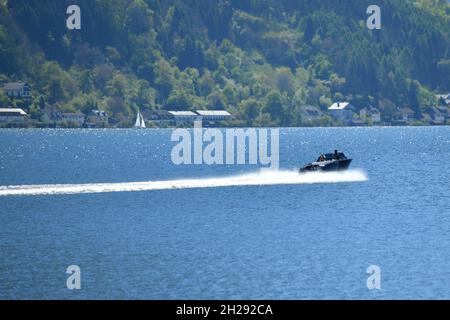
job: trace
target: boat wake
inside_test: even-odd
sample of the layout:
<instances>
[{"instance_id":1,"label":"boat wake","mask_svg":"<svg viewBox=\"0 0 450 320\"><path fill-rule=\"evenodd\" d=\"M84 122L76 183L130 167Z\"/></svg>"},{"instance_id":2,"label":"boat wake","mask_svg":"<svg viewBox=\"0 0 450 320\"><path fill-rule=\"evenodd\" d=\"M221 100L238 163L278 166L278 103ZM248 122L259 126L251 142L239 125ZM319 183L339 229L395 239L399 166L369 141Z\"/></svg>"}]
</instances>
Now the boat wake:
<instances>
[{"instance_id":1,"label":"boat wake","mask_svg":"<svg viewBox=\"0 0 450 320\"><path fill-rule=\"evenodd\" d=\"M157 181L111 183L69 184L0 186L0 196L62 195L63 194L79 194L100 193L145 191L175 189L210 188L241 186L295 185L302 184L335 183L363 182L368 180L366 173L360 170L350 170L342 172L315 172L300 174L296 171L280 171L262 170L261 172L225 177L192 179Z\"/></svg>"}]
</instances>

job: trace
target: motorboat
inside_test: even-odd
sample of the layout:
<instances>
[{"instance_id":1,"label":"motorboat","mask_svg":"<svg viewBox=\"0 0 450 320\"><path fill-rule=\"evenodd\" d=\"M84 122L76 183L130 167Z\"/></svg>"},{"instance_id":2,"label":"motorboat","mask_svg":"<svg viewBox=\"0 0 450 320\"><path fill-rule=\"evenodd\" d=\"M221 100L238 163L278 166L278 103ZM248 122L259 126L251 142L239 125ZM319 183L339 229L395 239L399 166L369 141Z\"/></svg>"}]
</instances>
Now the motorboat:
<instances>
[{"instance_id":1,"label":"motorboat","mask_svg":"<svg viewBox=\"0 0 450 320\"><path fill-rule=\"evenodd\" d=\"M351 163L352 159L347 158L343 152L339 152L335 149L334 153L329 153L320 155L318 159L314 162L309 163L299 169L300 173L316 171L340 171L347 170Z\"/></svg>"}]
</instances>

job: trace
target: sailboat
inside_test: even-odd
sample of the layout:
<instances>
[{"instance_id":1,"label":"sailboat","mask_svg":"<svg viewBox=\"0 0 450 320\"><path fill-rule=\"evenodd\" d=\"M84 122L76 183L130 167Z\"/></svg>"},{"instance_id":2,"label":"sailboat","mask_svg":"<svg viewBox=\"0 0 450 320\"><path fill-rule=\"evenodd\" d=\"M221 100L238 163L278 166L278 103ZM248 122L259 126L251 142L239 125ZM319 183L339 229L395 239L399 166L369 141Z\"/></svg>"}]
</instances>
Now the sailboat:
<instances>
[{"instance_id":1,"label":"sailboat","mask_svg":"<svg viewBox=\"0 0 450 320\"><path fill-rule=\"evenodd\" d=\"M138 110L136 120L134 127L136 128L140 128L141 129L146 128L145 122L143 117L139 110L138 108Z\"/></svg>"}]
</instances>

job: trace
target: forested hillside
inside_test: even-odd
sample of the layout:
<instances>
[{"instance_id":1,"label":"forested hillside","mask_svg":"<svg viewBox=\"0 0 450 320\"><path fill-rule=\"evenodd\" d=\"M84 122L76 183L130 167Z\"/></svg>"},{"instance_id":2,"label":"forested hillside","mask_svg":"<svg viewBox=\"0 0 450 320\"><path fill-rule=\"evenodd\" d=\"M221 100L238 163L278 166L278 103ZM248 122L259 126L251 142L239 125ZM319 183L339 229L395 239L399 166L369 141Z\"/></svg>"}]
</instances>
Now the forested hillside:
<instances>
[{"instance_id":1,"label":"forested hillside","mask_svg":"<svg viewBox=\"0 0 450 320\"><path fill-rule=\"evenodd\" d=\"M450 5L444 0L376 0L382 11L382 30L368 30L366 26L366 10L373 0L257 0L20 0L2 1L0 7L0 82L22 80L32 85L33 97L31 101L14 101L19 105L25 103L31 117L39 118L45 108L87 112L91 109L100 108L109 112L121 125L126 126L132 121L137 108L178 110L195 109L227 109L241 116L236 125L302 125L299 106L310 104L326 109L333 101L348 101L358 108L370 105L377 106L385 117L391 116L398 107L408 106L418 113L421 106L436 104L434 93L450 91ZM67 30L66 25L66 7L75 3L81 7L81 30ZM0 104L9 103L5 94L0 95Z\"/></svg>"}]
</instances>

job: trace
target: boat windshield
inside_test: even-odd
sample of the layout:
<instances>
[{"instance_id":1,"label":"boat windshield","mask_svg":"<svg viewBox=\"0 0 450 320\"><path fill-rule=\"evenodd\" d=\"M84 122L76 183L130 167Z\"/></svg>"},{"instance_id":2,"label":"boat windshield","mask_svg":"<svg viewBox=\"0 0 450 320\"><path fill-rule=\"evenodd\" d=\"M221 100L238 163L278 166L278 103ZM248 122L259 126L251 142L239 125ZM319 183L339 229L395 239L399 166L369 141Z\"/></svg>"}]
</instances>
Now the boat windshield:
<instances>
[{"instance_id":1,"label":"boat windshield","mask_svg":"<svg viewBox=\"0 0 450 320\"><path fill-rule=\"evenodd\" d=\"M336 157L334 153L326 153L328 154L321 155L317 160L317 162L325 161L329 161L335 159L336 159ZM344 153L340 152L338 152L337 155L337 160L340 160L347 159L347 158Z\"/></svg>"}]
</instances>

